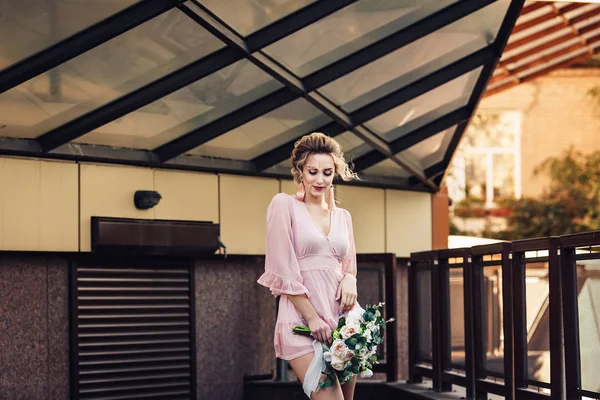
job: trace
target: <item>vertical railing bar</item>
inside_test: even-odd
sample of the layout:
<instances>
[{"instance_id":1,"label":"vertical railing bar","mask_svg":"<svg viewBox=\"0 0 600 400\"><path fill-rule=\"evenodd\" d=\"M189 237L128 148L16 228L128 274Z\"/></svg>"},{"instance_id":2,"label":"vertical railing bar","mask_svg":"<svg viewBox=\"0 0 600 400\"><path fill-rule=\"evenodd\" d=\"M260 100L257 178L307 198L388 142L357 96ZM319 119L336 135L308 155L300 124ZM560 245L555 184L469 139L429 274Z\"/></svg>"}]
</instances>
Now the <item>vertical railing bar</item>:
<instances>
[{"instance_id":1,"label":"vertical railing bar","mask_svg":"<svg viewBox=\"0 0 600 400\"><path fill-rule=\"evenodd\" d=\"M565 376L566 398L569 400L581 400L580 346L579 339L578 296L577 268L575 261L575 249L562 247L562 237L561 240L560 268L562 277L563 313L564 343L565 367Z\"/></svg>"},{"instance_id":2,"label":"vertical railing bar","mask_svg":"<svg viewBox=\"0 0 600 400\"><path fill-rule=\"evenodd\" d=\"M448 260L447 259L442 263L440 263L438 277L440 282L439 291L442 301L440 305L440 323L441 341L440 345L441 353L441 361L442 379L443 377L443 373L451 369L452 360L451 357L451 336L450 313L450 272ZM452 391L452 384L442 381L442 392Z\"/></svg>"},{"instance_id":3,"label":"vertical railing bar","mask_svg":"<svg viewBox=\"0 0 600 400\"><path fill-rule=\"evenodd\" d=\"M481 379L485 379L487 375L485 364L485 355L484 340L483 336L484 332L484 321L483 314L484 310L483 297L483 255L472 255L472 262L471 274L472 286L472 297L473 301L472 305L473 309L472 313L473 317L473 336L474 352L473 350L474 359L475 393L475 399L487 399L487 392L479 389L480 386L478 382Z\"/></svg>"},{"instance_id":4,"label":"vertical railing bar","mask_svg":"<svg viewBox=\"0 0 600 400\"><path fill-rule=\"evenodd\" d=\"M515 362L514 343L514 327L515 315L513 305L513 299L512 274L513 272L511 260L510 261L512 243L505 242L502 248L502 292L503 296L502 300L503 312L504 350L503 362L504 360L504 374L505 396L505 400L514 400L516 395L515 384L515 373L514 366Z\"/></svg>"},{"instance_id":5,"label":"vertical railing bar","mask_svg":"<svg viewBox=\"0 0 600 400\"><path fill-rule=\"evenodd\" d=\"M431 303L431 328L432 358L433 380L433 390L437 392L442 391L442 365L441 336L440 315L441 297L439 293L440 284L439 273L440 266L436 252L432 252L432 260L430 285L431 295L430 299Z\"/></svg>"},{"instance_id":6,"label":"vertical railing bar","mask_svg":"<svg viewBox=\"0 0 600 400\"><path fill-rule=\"evenodd\" d=\"M395 314L397 309L396 292L397 285L396 280L396 258L394 254L390 254L386 259L385 266L385 296L386 318L389 318ZM386 325L386 351L387 381L390 382L395 382L398 378L397 336L398 328L397 330L398 322L394 322Z\"/></svg>"},{"instance_id":7,"label":"vertical railing bar","mask_svg":"<svg viewBox=\"0 0 600 400\"><path fill-rule=\"evenodd\" d=\"M410 264L408 267L409 281L409 285L408 289L409 293L409 383L422 383L422 377L414 371L417 361L417 357L420 346L418 318L418 294L419 288L418 265L418 261L411 258Z\"/></svg>"},{"instance_id":8,"label":"vertical railing bar","mask_svg":"<svg viewBox=\"0 0 600 400\"><path fill-rule=\"evenodd\" d=\"M560 257L560 238L556 237L551 237L548 259L549 300L550 356L550 374L551 396L552 400L565 400L564 369L563 329L562 306L563 299L562 290L561 266Z\"/></svg>"},{"instance_id":9,"label":"vertical railing bar","mask_svg":"<svg viewBox=\"0 0 600 400\"><path fill-rule=\"evenodd\" d=\"M473 280L473 264L470 249L465 251L464 267L463 272L463 280L464 284L463 288L464 306L464 326L465 348L465 359L466 389L467 399L480 399L476 395L476 386L475 347L474 310L472 306L475 304L473 292L474 285Z\"/></svg>"},{"instance_id":10,"label":"vertical railing bar","mask_svg":"<svg viewBox=\"0 0 600 400\"><path fill-rule=\"evenodd\" d=\"M528 372L528 347L527 342L526 289L525 283L526 273L525 256L524 252L519 251L512 254L512 274L514 318L514 383L515 389L527 388Z\"/></svg>"}]
</instances>

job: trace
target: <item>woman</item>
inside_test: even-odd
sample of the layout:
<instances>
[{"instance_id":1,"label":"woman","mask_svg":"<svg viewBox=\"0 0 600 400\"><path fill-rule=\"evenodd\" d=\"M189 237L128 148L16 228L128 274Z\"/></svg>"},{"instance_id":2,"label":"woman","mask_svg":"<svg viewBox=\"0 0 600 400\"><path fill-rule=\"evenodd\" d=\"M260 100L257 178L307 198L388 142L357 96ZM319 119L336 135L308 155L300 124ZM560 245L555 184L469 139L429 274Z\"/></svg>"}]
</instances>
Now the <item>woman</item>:
<instances>
[{"instance_id":1,"label":"woman","mask_svg":"<svg viewBox=\"0 0 600 400\"><path fill-rule=\"evenodd\" d=\"M274 340L276 356L289 362L301 383L314 356L313 339L291 333L295 325L308 325L315 340L328 344L332 342L331 331L337 327L339 317L357 305L356 256L351 218L349 212L335 206L332 183L335 175L346 181L358 178L345 162L340 145L333 139L321 133L314 133L303 137L296 143L291 156L293 165L292 172L299 191L295 196L282 193L276 195L269 206L267 213L267 236L265 272L257 282L269 288L275 296L281 296ZM310 397L317 400L340 399L349 400L353 398L356 379L340 387L339 383L329 388L320 390Z\"/></svg>"}]
</instances>

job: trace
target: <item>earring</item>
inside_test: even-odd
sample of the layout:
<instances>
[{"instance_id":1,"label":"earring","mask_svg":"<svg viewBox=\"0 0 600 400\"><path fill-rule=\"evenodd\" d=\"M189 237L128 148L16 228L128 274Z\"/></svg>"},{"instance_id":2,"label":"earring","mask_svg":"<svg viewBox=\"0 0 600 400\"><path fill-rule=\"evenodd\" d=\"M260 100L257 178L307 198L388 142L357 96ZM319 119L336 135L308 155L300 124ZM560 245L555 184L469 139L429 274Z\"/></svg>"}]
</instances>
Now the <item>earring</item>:
<instances>
[{"instance_id":1,"label":"earring","mask_svg":"<svg viewBox=\"0 0 600 400\"><path fill-rule=\"evenodd\" d=\"M336 208L335 201L333 183L330 187L329 192L328 207L330 211L332 211Z\"/></svg>"},{"instance_id":2,"label":"earring","mask_svg":"<svg viewBox=\"0 0 600 400\"><path fill-rule=\"evenodd\" d=\"M305 197L305 189L303 184L301 180L297 188L296 198L301 201L304 201Z\"/></svg>"}]
</instances>

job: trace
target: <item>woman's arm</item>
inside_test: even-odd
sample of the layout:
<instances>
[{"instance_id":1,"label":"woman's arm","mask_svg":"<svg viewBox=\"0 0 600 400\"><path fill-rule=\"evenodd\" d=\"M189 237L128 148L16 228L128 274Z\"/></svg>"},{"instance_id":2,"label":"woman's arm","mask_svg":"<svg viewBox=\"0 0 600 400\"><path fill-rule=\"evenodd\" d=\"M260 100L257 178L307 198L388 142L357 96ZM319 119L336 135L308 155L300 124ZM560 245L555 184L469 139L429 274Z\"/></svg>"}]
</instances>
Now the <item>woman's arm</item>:
<instances>
[{"instance_id":1,"label":"woman's arm","mask_svg":"<svg viewBox=\"0 0 600 400\"><path fill-rule=\"evenodd\" d=\"M344 209L348 234L349 250L346 256L342 261L342 272L344 276L339 285L336 296L336 300L340 300L340 311L343 313L347 312L353 308L357 301L357 282L356 278L357 272L356 253L351 214L346 210Z\"/></svg>"},{"instance_id":2,"label":"woman's arm","mask_svg":"<svg viewBox=\"0 0 600 400\"><path fill-rule=\"evenodd\" d=\"M292 303L307 323L313 337L318 341L324 343L331 343L331 329L328 324L323 321L319 316L308 298L303 294L298 295L287 295Z\"/></svg>"}]
</instances>

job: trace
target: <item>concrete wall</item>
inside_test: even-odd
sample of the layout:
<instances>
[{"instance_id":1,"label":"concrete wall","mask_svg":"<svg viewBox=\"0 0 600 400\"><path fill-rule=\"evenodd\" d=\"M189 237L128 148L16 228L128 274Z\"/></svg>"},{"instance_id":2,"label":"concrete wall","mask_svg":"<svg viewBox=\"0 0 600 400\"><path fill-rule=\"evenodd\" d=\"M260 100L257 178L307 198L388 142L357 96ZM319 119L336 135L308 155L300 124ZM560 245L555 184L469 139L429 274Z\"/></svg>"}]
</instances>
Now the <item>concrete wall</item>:
<instances>
[{"instance_id":1,"label":"concrete wall","mask_svg":"<svg viewBox=\"0 0 600 400\"><path fill-rule=\"evenodd\" d=\"M600 103L596 103L588 94L589 89L600 86L600 69L592 68L570 68L556 71L531 81L483 99L479 106L479 111L492 110L519 111L522 115L521 137L522 187L522 196L535 196L540 194L546 181L542 179L535 179L532 174L534 168L549 156L559 155L571 145L585 153L600 149L600 141L597 137L600 130Z\"/></svg>"},{"instance_id":2,"label":"concrete wall","mask_svg":"<svg viewBox=\"0 0 600 400\"><path fill-rule=\"evenodd\" d=\"M216 222L221 224L221 236L230 254L264 255L266 209L273 196L279 192L295 193L296 187L291 180L283 180L231 175L159 170L147 168L0 157L0 250L15 250L89 252L91 248L90 235L90 216L99 216L150 219L169 219ZM358 253L376 253L391 252L400 257L408 256L412 252L432 249L432 225L431 194L425 193L336 185L336 196L339 206L348 209L353 217L356 244ZM162 196L160 203L150 210L137 210L132 202L135 190L157 190Z\"/></svg>"}]
</instances>

